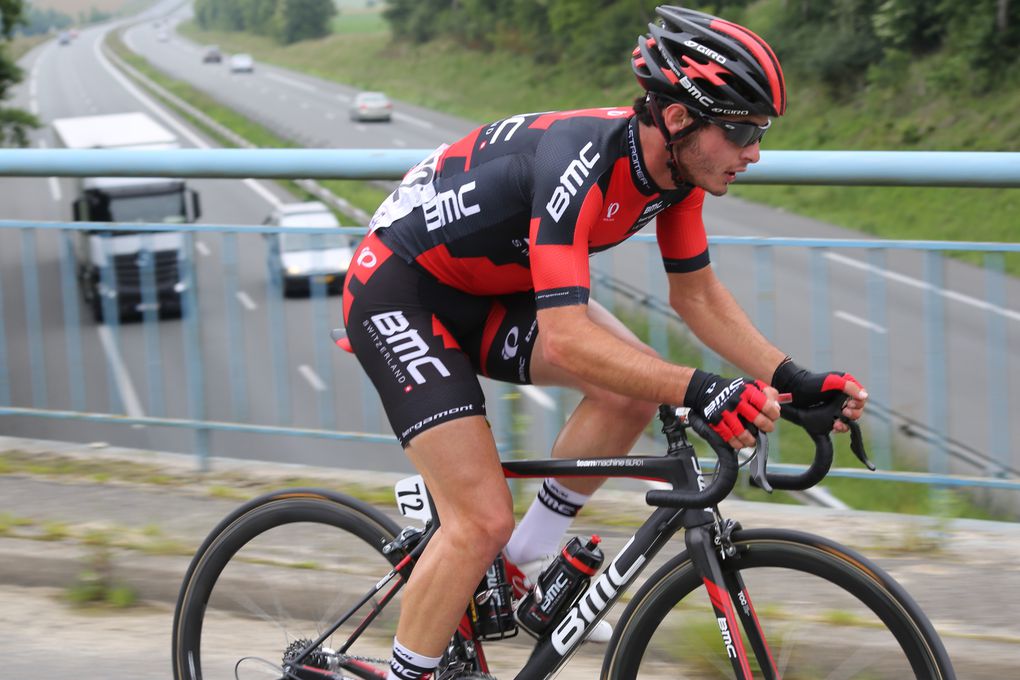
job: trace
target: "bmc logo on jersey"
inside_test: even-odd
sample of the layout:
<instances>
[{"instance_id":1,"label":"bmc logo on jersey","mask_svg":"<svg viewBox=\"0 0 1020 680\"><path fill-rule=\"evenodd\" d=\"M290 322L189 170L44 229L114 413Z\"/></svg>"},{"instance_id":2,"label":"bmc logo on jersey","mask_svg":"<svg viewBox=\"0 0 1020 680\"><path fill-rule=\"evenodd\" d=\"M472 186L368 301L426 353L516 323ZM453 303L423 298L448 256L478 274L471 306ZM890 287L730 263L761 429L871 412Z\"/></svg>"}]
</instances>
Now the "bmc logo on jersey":
<instances>
[{"instance_id":1,"label":"bmc logo on jersey","mask_svg":"<svg viewBox=\"0 0 1020 680\"><path fill-rule=\"evenodd\" d=\"M430 365L443 377L448 377L450 372L441 361L428 355L429 348L416 329L412 328L400 310L373 315L371 321L378 333L384 337L387 344L418 385L423 384L427 381L421 371L422 367Z\"/></svg>"},{"instance_id":2,"label":"bmc logo on jersey","mask_svg":"<svg viewBox=\"0 0 1020 680\"><path fill-rule=\"evenodd\" d=\"M467 204L465 198L467 194L475 189L476 183L472 181L455 190L453 189L437 193L432 199L423 203L423 209L427 230L432 231L445 226L449 223L460 219L465 216L479 213L482 209L476 204Z\"/></svg>"},{"instance_id":3,"label":"bmc logo on jersey","mask_svg":"<svg viewBox=\"0 0 1020 680\"><path fill-rule=\"evenodd\" d=\"M589 159L587 155L593 146L593 142L588 142L581 150L577 158L572 161L561 176L560 181L546 207L548 212L555 222L559 221L568 208L573 197L589 175L591 170L600 158L599 152Z\"/></svg>"}]
</instances>

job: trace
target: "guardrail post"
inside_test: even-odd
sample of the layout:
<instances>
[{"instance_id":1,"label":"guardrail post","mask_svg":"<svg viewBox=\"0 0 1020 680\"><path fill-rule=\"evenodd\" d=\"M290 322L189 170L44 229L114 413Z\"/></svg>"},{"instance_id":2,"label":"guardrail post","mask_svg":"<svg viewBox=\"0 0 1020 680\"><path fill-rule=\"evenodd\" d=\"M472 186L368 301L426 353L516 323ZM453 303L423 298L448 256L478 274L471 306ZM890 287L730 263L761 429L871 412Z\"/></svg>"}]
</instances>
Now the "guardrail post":
<instances>
[{"instance_id":1,"label":"guardrail post","mask_svg":"<svg viewBox=\"0 0 1020 680\"><path fill-rule=\"evenodd\" d=\"M3 277L0 275L0 405L8 406L12 405L12 401L10 389L10 374L8 369L7 350L7 344L5 322L4 304Z\"/></svg>"},{"instance_id":2,"label":"guardrail post","mask_svg":"<svg viewBox=\"0 0 1020 680\"><path fill-rule=\"evenodd\" d=\"M313 278L312 284L313 350L317 372L319 376L328 376L331 371L329 358L327 353L330 345L329 336L330 325L328 321L329 313L327 306L327 283ZM327 389L316 389L320 426L325 429L335 429L335 411L331 391ZM319 269L322 263L318 261L324 257L325 240L323 234L312 234L312 240L317 249L315 256L315 268Z\"/></svg>"},{"instance_id":3,"label":"guardrail post","mask_svg":"<svg viewBox=\"0 0 1020 680\"><path fill-rule=\"evenodd\" d=\"M287 369L288 349L284 331L285 322L282 298L284 293L282 273L274 266L269 273L267 284L267 305L269 328L271 359L275 377L274 384L277 400L277 422L282 425L290 423L291 419L290 403L291 399L290 381Z\"/></svg>"},{"instance_id":4,"label":"guardrail post","mask_svg":"<svg viewBox=\"0 0 1020 680\"><path fill-rule=\"evenodd\" d=\"M666 316L657 312L653 306L648 304L645 311L648 323L648 335L649 345L664 358L669 358L669 346ZM645 244L645 249L647 261L648 287L650 300L659 297L659 291L666 290L663 280L662 260L657 247L653 244Z\"/></svg>"},{"instance_id":5,"label":"guardrail post","mask_svg":"<svg viewBox=\"0 0 1020 680\"><path fill-rule=\"evenodd\" d=\"M770 340L774 340L775 312L775 293L773 267L773 248L769 246L757 245L754 250L757 295L755 313L755 321L756 325L763 335ZM770 458L777 462L781 460L781 436L773 436L770 442Z\"/></svg>"},{"instance_id":6,"label":"guardrail post","mask_svg":"<svg viewBox=\"0 0 1020 680\"><path fill-rule=\"evenodd\" d=\"M233 232L224 232L221 239L222 251L221 260L223 265L225 306L227 318L227 343L226 352L228 357L231 392L232 415L235 420L241 421L248 417L248 393L246 373L244 369L244 359L246 355L246 346L238 296L239 289L238 280L237 234Z\"/></svg>"},{"instance_id":7,"label":"guardrail post","mask_svg":"<svg viewBox=\"0 0 1020 680\"><path fill-rule=\"evenodd\" d=\"M869 440L876 464L881 469L891 469L892 464L891 443L892 424L891 419L891 397L889 383L889 333L878 329L888 329L886 318L886 294L885 279L882 274L885 270L885 251L877 248L869 251L869 258L871 266L867 284L869 317L875 325L869 332L869 356L870 360L868 386L870 398L887 410L884 418L871 418L868 428Z\"/></svg>"},{"instance_id":8,"label":"guardrail post","mask_svg":"<svg viewBox=\"0 0 1020 680\"><path fill-rule=\"evenodd\" d=\"M987 380L989 387L988 427L991 458L1001 464L997 466L990 462L986 468L988 474L1004 476L1009 466L1008 453L1008 433L1010 393L1009 381L998 378L1005 374L1009 361L1007 350L1007 338L1005 318L998 311L1005 308L1006 302L1004 275L1004 258L1002 253L990 252L985 255L987 310L986 315L988 327L987 348Z\"/></svg>"},{"instance_id":9,"label":"guardrail post","mask_svg":"<svg viewBox=\"0 0 1020 680\"><path fill-rule=\"evenodd\" d=\"M155 251L153 244L154 234L150 232L142 236L142 249L139 255L141 271L144 337L146 348L146 358L149 401L147 410L149 414L158 417L164 415L162 356L160 343L159 310L160 303L156 286L155 263Z\"/></svg>"},{"instance_id":10,"label":"guardrail post","mask_svg":"<svg viewBox=\"0 0 1020 680\"><path fill-rule=\"evenodd\" d=\"M927 400L928 421L934 435L931 447L929 469L932 473L943 475L947 473L947 438L948 434L947 381L946 377L947 361L945 346L944 308L942 294L944 273L942 256L939 252L927 251L924 255L924 272L927 285L923 306L926 330L925 337ZM945 488L933 487L933 501L936 507L943 506L945 502Z\"/></svg>"},{"instance_id":11,"label":"guardrail post","mask_svg":"<svg viewBox=\"0 0 1020 680\"><path fill-rule=\"evenodd\" d=\"M37 263L35 241L35 229L23 229L22 234L22 270L24 290L25 318L28 341L29 364L32 377L32 403L37 408L45 409L47 405L46 376L41 326Z\"/></svg>"},{"instance_id":12,"label":"guardrail post","mask_svg":"<svg viewBox=\"0 0 1020 680\"><path fill-rule=\"evenodd\" d=\"M80 308L76 279L76 265L73 250L73 232L69 230L61 230L59 235L60 239L60 261L61 281L69 389L71 409L83 411L85 407L84 373L83 369Z\"/></svg>"},{"instance_id":13,"label":"guardrail post","mask_svg":"<svg viewBox=\"0 0 1020 680\"><path fill-rule=\"evenodd\" d=\"M103 290L112 292L117 290L112 239L107 237L100 237L104 265L100 267L99 280L93 300L93 317L97 316L94 311L98 310L101 320L97 319L97 331L108 355L120 357L119 328L119 303L109 295L103 294ZM107 361L107 370L110 410L115 413L124 411L125 407L120 392L114 362Z\"/></svg>"},{"instance_id":14,"label":"guardrail post","mask_svg":"<svg viewBox=\"0 0 1020 680\"><path fill-rule=\"evenodd\" d=\"M194 233L184 232L182 251L178 258L186 285L182 301L184 354L188 370L189 413L192 420L201 421L206 420L203 355L201 341L199 310L197 299L197 280L193 257L194 251ZM209 471L210 431L206 428L200 427L195 430L195 445L201 471Z\"/></svg>"},{"instance_id":15,"label":"guardrail post","mask_svg":"<svg viewBox=\"0 0 1020 680\"><path fill-rule=\"evenodd\" d=\"M811 294L811 330L812 358L814 370L825 370L832 365L831 306L829 290L828 249L824 248L813 248L810 252Z\"/></svg>"}]
</instances>

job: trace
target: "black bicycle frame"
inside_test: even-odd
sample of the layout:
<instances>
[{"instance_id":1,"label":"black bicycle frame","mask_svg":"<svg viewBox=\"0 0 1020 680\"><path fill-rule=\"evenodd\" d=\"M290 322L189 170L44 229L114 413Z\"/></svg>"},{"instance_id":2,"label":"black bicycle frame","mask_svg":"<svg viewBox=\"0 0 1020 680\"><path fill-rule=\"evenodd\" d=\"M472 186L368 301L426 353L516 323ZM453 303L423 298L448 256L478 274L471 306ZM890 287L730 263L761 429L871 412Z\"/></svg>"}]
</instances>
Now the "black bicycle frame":
<instances>
[{"instance_id":1,"label":"black bicycle frame","mask_svg":"<svg viewBox=\"0 0 1020 680\"><path fill-rule=\"evenodd\" d=\"M719 624L722 643L731 661L737 680L751 680L750 664L742 643L737 611L749 635L751 645L768 680L778 680L779 676L739 574L723 574L716 540L719 516L708 509L681 509L660 507L655 509L615 558L591 584L584 594L563 616L552 632L540 639L526 664L516 676L516 680L539 680L550 676L570 658L597 622L601 620L662 548L680 529L684 529L687 548L706 587ZM694 448L681 436L675 440L667 434L671 441L668 455L659 457L633 457L602 459L523 461L502 463L506 476L515 478L601 476L650 479L670 482L675 490L696 491L705 489L704 479Z\"/></svg>"}]
</instances>

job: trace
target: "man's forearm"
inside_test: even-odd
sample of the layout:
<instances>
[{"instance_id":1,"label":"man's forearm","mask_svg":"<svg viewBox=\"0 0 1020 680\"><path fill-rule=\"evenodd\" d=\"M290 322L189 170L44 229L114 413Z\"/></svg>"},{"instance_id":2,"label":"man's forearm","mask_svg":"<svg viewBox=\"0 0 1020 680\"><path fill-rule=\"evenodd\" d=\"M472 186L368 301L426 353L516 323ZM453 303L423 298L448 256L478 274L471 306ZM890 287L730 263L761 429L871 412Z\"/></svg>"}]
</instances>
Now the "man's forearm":
<instances>
[{"instance_id":1,"label":"man's forearm","mask_svg":"<svg viewBox=\"0 0 1020 680\"><path fill-rule=\"evenodd\" d=\"M725 359L752 377L770 382L775 369L786 355L762 335L726 288L713 275L713 280L695 295L671 294L672 306L700 340Z\"/></svg>"}]
</instances>

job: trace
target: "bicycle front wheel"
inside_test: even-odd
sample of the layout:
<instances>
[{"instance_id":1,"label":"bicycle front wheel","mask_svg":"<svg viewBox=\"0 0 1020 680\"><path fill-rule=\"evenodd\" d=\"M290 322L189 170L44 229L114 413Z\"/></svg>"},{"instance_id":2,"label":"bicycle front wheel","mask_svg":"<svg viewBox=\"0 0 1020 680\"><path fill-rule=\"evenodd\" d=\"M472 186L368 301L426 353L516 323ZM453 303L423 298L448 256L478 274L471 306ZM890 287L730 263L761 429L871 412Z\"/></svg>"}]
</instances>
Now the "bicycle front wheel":
<instances>
[{"instance_id":1,"label":"bicycle front wheel","mask_svg":"<svg viewBox=\"0 0 1020 680\"><path fill-rule=\"evenodd\" d=\"M687 551L673 558L649 578L623 613L605 659L602 679L624 680L679 677L691 680L735 678L731 658L737 645L744 645L754 677L790 680L854 679L859 680L951 680L955 678L950 660L933 627L913 599L886 573L861 555L826 539L794 531L752 530L733 533L739 557L722 560L721 565L731 583L739 577L744 584L743 596L732 586L730 595L738 611L747 604L769 650L753 650L746 631L729 631L725 618L716 619L702 580ZM723 644L727 635L733 644Z\"/></svg>"},{"instance_id":2,"label":"bicycle front wheel","mask_svg":"<svg viewBox=\"0 0 1020 680\"><path fill-rule=\"evenodd\" d=\"M197 552L185 577L175 612L172 647L174 680L227 680L283 677L282 666L359 602L392 569L392 562L381 550L399 531L398 525L375 508L340 494L315 489L294 489L268 494L245 504L217 526ZM388 659L398 611L395 603L378 616L371 635L362 635L346 653L351 663L380 666ZM335 653L381 595L372 598L306 662L313 668L335 669L338 657ZM364 677L378 677L370 671Z\"/></svg>"}]
</instances>

